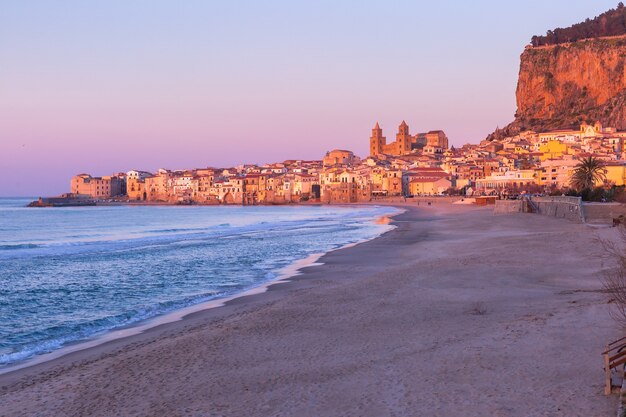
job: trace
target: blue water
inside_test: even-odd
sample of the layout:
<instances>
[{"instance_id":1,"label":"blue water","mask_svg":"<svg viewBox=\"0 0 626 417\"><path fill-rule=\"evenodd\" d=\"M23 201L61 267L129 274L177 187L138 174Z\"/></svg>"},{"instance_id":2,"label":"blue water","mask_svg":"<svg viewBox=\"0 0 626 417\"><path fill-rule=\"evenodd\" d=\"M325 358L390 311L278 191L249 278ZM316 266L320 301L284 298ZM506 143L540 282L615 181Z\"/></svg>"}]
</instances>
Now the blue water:
<instances>
[{"instance_id":1,"label":"blue water","mask_svg":"<svg viewBox=\"0 0 626 417\"><path fill-rule=\"evenodd\" d=\"M396 209L388 207L249 207L133 206L56 208L24 208L30 199L6 199L0 199L0 367L58 349L70 343L82 340L181 308L237 293L275 278L278 270L316 253L322 253L347 244L372 238L390 228L373 222L379 216L397 213Z\"/></svg>"}]
</instances>

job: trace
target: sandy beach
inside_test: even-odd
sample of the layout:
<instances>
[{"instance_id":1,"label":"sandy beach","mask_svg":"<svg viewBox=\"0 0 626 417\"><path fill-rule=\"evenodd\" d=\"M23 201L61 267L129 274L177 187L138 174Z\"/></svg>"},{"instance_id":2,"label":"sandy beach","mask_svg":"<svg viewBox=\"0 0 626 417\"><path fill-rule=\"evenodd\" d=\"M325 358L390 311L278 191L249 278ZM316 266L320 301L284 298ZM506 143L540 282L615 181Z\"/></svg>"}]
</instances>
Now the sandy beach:
<instances>
[{"instance_id":1,"label":"sandy beach","mask_svg":"<svg viewBox=\"0 0 626 417\"><path fill-rule=\"evenodd\" d=\"M605 343L622 336L618 325L609 318L607 296L599 291L602 266L596 235L610 236L616 229L592 227L537 215L520 214L493 216L492 208L438 204L411 208L394 219L397 229L371 241L322 256L323 265L304 268L303 274L286 283L274 284L266 293L235 299L225 306L195 313L185 319L21 370L0 375L0 416L277 416L612 416L616 413L617 396L604 397L601 352Z\"/></svg>"}]
</instances>

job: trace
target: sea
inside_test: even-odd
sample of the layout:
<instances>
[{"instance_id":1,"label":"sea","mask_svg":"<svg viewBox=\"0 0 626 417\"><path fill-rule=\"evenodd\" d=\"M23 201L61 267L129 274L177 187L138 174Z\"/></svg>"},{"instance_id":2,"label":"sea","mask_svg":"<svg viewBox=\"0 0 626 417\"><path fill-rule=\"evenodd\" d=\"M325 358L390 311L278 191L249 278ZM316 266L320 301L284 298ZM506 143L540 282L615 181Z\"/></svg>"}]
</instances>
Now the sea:
<instances>
[{"instance_id":1,"label":"sea","mask_svg":"<svg viewBox=\"0 0 626 417\"><path fill-rule=\"evenodd\" d=\"M25 208L33 198L0 198L0 370L83 341L90 340L117 329L126 328L184 308L235 295L275 280L284 269L295 263L341 247L375 238L393 227L375 220L398 213L398 209L385 206L165 206L134 205L50 208Z\"/></svg>"}]
</instances>

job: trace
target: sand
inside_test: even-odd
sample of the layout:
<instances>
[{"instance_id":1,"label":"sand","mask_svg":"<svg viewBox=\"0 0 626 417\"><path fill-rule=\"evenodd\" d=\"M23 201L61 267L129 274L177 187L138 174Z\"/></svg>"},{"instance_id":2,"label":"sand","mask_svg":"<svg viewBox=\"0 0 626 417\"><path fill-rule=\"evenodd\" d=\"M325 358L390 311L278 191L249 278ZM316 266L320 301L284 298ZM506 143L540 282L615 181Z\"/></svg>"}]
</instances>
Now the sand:
<instances>
[{"instance_id":1,"label":"sand","mask_svg":"<svg viewBox=\"0 0 626 417\"><path fill-rule=\"evenodd\" d=\"M614 416L617 398L603 396L602 345L622 335L618 325L609 318L606 295L601 293L599 248L594 239L596 232L609 237L616 229L596 229L562 220L527 214L493 216L491 208L436 204L407 211L395 219L398 228L373 241L327 254L321 260L324 265L305 268L302 275L287 283L273 285L267 293L236 299L225 306L195 313L183 320L0 376L0 416L13 416L527 416Z\"/></svg>"}]
</instances>

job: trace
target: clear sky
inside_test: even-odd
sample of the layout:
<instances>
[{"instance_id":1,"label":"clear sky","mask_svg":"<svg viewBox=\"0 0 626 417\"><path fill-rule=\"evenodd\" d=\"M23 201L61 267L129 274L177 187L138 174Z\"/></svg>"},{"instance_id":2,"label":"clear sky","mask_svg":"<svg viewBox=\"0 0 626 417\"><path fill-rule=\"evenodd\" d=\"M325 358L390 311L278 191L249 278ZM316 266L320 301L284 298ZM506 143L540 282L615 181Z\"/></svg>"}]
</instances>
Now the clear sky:
<instances>
[{"instance_id":1,"label":"clear sky","mask_svg":"<svg viewBox=\"0 0 626 417\"><path fill-rule=\"evenodd\" d=\"M578 22L616 6L617 0L586 0L362 1L266 1L58 0L52 1L0 0L0 196L51 195L69 191L69 177L82 171L98 176L131 169L154 170L261 163L291 159L319 159L332 148L346 148L366 156L371 128L378 120L388 139L393 139L399 123L406 119L412 133L443 128L454 145L480 141L497 126L502 126L513 120L519 56L532 35Z\"/></svg>"}]
</instances>

